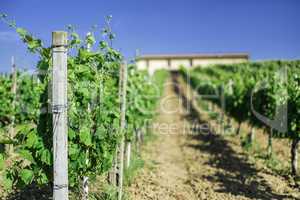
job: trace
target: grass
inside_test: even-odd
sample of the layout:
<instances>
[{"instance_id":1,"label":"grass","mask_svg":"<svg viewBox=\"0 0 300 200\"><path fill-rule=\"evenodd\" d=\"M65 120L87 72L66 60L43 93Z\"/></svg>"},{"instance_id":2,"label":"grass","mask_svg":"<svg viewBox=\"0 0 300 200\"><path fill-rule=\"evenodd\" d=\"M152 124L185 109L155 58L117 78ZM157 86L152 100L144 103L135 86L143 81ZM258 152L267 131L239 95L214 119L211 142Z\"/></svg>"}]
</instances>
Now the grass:
<instances>
[{"instance_id":1,"label":"grass","mask_svg":"<svg viewBox=\"0 0 300 200\"><path fill-rule=\"evenodd\" d=\"M143 168L145 163L140 154L133 147L131 155L131 160L129 168L125 169L124 174L124 186L125 188L130 186L133 182L135 178L138 174L141 169ZM117 188L114 187L108 184L104 181L97 181L97 180L93 183L93 185L98 184L103 184L103 186L95 191L90 193L90 196L89 196L91 200L117 200ZM142 145L142 148L150 142L153 142L158 136L154 135L149 130L148 132L144 137ZM125 191L127 190L123 190L123 200L128 200L130 199L130 195ZM139 150L142 151L142 149Z\"/></svg>"},{"instance_id":2,"label":"grass","mask_svg":"<svg viewBox=\"0 0 300 200\"><path fill-rule=\"evenodd\" d=\"M289 169L287 169L277 157L274 153L270 156L267 153L265 149L261 147L259 143L254 139L255 140L251 142L250 137L251 136L247 134L246 136L241 137L241 145L246 152L250 155L253 155L254 161L258 159L262 160L264 165L271 170L276 173L280 175L288 175L289 173Z\"/></svg>"},{"instance_id":3,"label":"grass","mask_svg":"<svg viewBox=\"0 0 300 200\"><path fill-rule=\"evenodd\" d=\"M99 192L93 192L89 195L89 199L92 200L117 200L117 188L113 187L115 186L111 186L107 184L106 184L103 189L103 191ZM126 195L123 196L126 197ZM125 198L123 199L125 200Z\"/></svg>"},{"instance_id":4,"label":"grass","mask_svg":"<svg viewBox=\"0 0 300 200\"><path fill-rule=\"evenodd\" d=\"M129 186L131 185L139 170L144 167L144 161L141 157L141 156L136 153L138 152L133 151L132 154L132 156L129 168L125 169L124 178L124 184L125 186Z\"/></svg>"},{"instance_id":5,"label":"grass","mask_svg":"<svg viewBox=\"0 0 300 200\"><path fill-rule=\"evenodd\" d=\"M289 169L287 169L283 166L281 162L276 156L274 153L270 156L267 153L265 149L260 146L260 145L255 138L252 142L251 142L249 134L242 133L243 136L241 136L241 145L244 150L250 155L253 155L254 161L258 159L262 160L264 165L271 170L276 173L280 175L285 175L289 174Z\"/></svg>"},{"instance_id":6,"label":"grass","mask_svg":"<svg viewBox=\"0 0 300 200\"><path fill-rule=\"evenodd\" d=\"M245 150L250 153L254 153L255 154L259 153L259 155L262 151L262 149L260 145L255 139L252 141L251 142L250 135L248 134L241 137L241 145L243 148Z\"/></svg>"},{"instance_id":7,"label":"grass","mask_svg":"<svg viewBox=\"0 0 300 200\"><path fill-rule=\"evenodd\" d=\"M131 160L129 168L125 169L124 184L126 186L130 186L139 171L139 170L143 168L145 163L141 156L137 151L133 149L132 152L131 156ZM158 136L152 133L148 129L147 134L144 135L143 141L141 145L144 146L151 142L152 142L157 139ZM142 149L139 150L142 151Z\"/></svg>"},{"instance_id":8,"label":"grass","mask_svg":"<svg viewBox=\"0 0 300 200\"><path fill-rule=\"evenodd\" d=\"M219 118L219 113L215 112L210 112L209 115L210 119L215 120Z\"/></svg>"},{"instance_id":9,"label":"grass","mask_svg":"<svg viewBox=\"0 0 300 200\"><path fill-rule=\"evenodd\" d=\"M209 106L207 101L203 101L202 99L198 99L197 103L199 104L204 111L209 111Z\"/></svg>"}]
</instances>

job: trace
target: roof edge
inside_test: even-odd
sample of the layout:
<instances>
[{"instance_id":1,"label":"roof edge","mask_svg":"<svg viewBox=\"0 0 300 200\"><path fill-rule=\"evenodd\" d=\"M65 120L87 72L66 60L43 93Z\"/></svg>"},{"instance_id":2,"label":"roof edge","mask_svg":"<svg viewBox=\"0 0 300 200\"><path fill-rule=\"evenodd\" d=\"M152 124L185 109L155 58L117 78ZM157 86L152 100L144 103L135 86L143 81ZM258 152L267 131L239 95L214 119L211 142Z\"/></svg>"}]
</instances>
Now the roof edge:
<instances>
[{"instance_id":1,"label":"roof edge","mask_svg":"<svg viewBox=\"0 0 300 200\"><path fill-rule=\"evenodd\" d=\"M249 57L250 57L248 53L214 53L216 54L210 53L203 53L201 54L147 54L137 57L137 60L148 59L176 59L182 58L180 59L187 58L240 58L249 59Z\"/></svg>"}]
</instances>

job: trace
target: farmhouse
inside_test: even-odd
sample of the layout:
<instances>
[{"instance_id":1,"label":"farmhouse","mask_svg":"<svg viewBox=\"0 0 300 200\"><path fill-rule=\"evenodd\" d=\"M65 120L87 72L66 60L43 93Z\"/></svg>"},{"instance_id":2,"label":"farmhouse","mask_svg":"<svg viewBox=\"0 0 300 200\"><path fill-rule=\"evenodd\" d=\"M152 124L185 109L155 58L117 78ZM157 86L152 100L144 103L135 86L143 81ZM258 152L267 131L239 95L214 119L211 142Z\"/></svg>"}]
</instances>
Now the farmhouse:
<instances>
[{"instance_id":1,"label":"farmhouse","mask_svg":"<svg viewBox=\"0 0 300 200\"><path fill-rule=\"evenodd\" d=\"M155 70L162 69L167 69L173 71L179 70L180 66L189 67L193 67L198 66L205 67L209 65L216 64L229 64L236 63L247 62L249 58L249 55L245 53L228 53L224 54L167 54L163 55L161 54L145 55L139 56L136 60L137 68L143 70L148 70L150 74L153 74Z\"/></svg>"}]
</instances>

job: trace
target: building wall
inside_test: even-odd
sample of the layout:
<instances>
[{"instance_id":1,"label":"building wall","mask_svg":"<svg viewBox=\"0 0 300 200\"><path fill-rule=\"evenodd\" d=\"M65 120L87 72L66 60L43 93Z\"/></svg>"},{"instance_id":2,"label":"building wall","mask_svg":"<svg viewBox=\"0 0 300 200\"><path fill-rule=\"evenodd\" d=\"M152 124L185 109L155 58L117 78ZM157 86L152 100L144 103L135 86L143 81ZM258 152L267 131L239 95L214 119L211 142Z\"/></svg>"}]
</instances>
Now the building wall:
<instances>
[{"instance_id":1,"label":"building wall","mask_svg":"<svg viewBox=\"0 0 300 200\"><path fill-rule=\"evenodd\" d=\"M136 63L138 69L143 70L147 69L147 61L145 60L138 60Z\"/></svg>"},{"instance_id":2,"label":"building wall","mask_svg":"<svg viewBox=\"0 0 300 200\"><path fill-rule=\"evenodd\" d=\"M248 59L236 58L210 58L208 59L193 59L193 66L201 66L205 67L209 65L216 64L227 64L240 63L248 61L246 60Z\"/></svg>"},{"instance_id":3,"label":"building wall","mask_svg":"<svg viewBox=\"0 0 300 200\"><path fill-rule=\"evenodd\" d=\"M157 70L160 69L177 70L181 67L179 66L191 67L200 66L204 67L215 64L229 64L246 62L249 60L245 58L185 58L187 59L182 58L166 59L168 58L165 59L141 59L136 62L138 69L143 70L148 69L149 73L152 74Z\"/></svg>"},{"instance_id":4,"label":"building wall","mask_svg":"<svg viewBox=\"0 0 300 200\"><path fill-rule=\"evenodd\" d=\"M169 68L176 70L177 68L178 70L180 66L190 67L191 65L191 59L171 59L170 61L171 67Z\"/></svg>"},{"instance_id":5,"label":"building wall","mask_svg":"<svg viewBox=\"0 0 300 200\"><path fill-rule=\"evenodd\" d=\"M166 59L152 59L154 60L149 60L148 63L148 70L150 74L151 74L155 73L153 72L159 69L166 69L170 68L168 66L168 60Z\"/></svg>"}]
</instances>

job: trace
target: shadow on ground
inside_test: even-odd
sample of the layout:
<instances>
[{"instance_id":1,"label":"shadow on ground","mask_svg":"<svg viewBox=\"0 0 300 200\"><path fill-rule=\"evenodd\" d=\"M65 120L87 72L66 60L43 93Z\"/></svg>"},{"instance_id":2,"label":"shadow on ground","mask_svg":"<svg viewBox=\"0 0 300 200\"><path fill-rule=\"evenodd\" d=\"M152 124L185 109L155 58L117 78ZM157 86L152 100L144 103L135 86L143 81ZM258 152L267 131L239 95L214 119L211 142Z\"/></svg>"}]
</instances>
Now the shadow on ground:
<instances>
[{"instance_id":1,"label":"shadow on ground","mask_svg":"<svg viewBox=\"0 0 300 200\"><path fill-rule=\"evenodd\" d=\"M197 133L190 135L191 139L198 140L197 145L187 144L189 147L194 148L202 152L205 152L211 155L211 159L206 164L217 169L214 175L202 176L204 178L208 181L218 183L221 189L216 189L215 192L224 193L230 193L236 196L243 196L248 198L268 200L273 199L296 199L289 195L283 195L274 193L271 187L265 179L257 173L259 172L255 167L255 166L247 161L247 155L236 153L222 136L209 131L209 133L201 133L196 130L192 130ZM201 119L200 115L189 100L180 89L181 85L178 80L179 76L177 73L173 73L172 78L174 86L173 88L176 94L182 99L182 103L185 108L187 108L188 112L186 119L193 123L197 122L200 124L205 123Z\"/></svg>"},{"instance_id":2,"label":"shadow on ground","mask_svg":"<svg viewBox=\"0 0 300 200\"><path fill-rule=\"evenodd\" d=\"M21 190L19 190L11 194L7 197L7 200L48 200L52 199L52 187L50 186L38 187L33 184L32 184L25 187Z\"/></svg>"}]
</instances>

